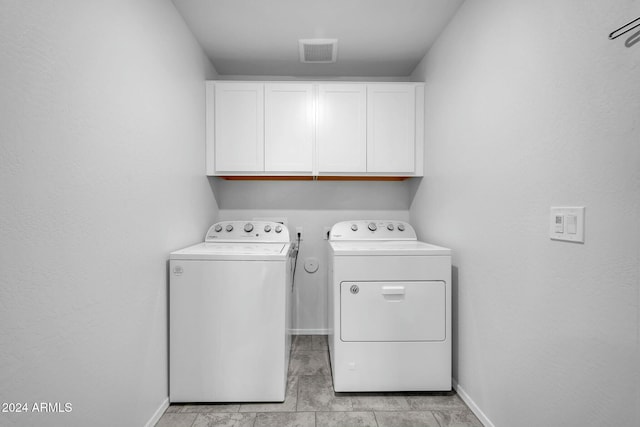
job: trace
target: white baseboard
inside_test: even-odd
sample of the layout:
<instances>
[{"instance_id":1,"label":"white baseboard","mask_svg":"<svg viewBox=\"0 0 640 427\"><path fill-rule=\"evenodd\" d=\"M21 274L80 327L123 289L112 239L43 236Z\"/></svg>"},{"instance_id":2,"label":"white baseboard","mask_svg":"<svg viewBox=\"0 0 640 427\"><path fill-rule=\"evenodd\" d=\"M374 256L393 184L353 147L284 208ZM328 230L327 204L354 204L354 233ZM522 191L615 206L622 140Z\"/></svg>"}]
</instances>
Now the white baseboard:
<instances>
[{"instance_id":1,"label":"white baseboard","mask_svg":"<svg viewBox=\"0 0 640 427\"><path fill-rule=\"evenodd\" d=\"M162 416L166 410L169 406L169 398L167 397L161 404L160 406L145 425L145 427L153 427L158 421Z\"/></svg>"},{"instance_id":2,"label":"white baseboard","mask_svg":"<svg viewBox=\"0 0 640 427\"><path fill-rule=\"evenodd\" d=\"M467 405L485 427L496 427L478 406L462 387L458 384L456 380L452 378L452 384L457 393L460 397Z\"/></svg>"},{"instance_id":3,"label":"white baseboard","mask_svg":"<svg viewBox=\"0 0 640 427\"><path fill-rule=\"evenodd\" d=\"M293 335L328 335L329 330L327 329L290 329L289 332Z\"/></svg>"}]
</instances>

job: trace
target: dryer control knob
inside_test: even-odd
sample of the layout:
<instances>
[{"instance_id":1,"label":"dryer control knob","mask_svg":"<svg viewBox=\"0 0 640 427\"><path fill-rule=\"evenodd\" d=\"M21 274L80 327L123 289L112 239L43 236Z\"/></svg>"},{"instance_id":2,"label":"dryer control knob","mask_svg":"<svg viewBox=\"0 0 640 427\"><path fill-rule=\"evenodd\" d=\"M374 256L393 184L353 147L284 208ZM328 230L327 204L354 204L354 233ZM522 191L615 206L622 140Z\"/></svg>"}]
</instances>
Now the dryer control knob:
<instances>
[{"instance_id":1,"label":"dryer control knob","mask_svg":"<svg viewBox=\"0 0 640 427\"><path fill-rule=\"evenodd\" d=\"M218 232L222 231L222 226L219 224L218 223L215 227L215 231Z\"/></svg>"},{"instance_id":2,"label":"dryer control knob","mask_svg":"<svg viewBox=\"0 0 640 427\"><path fill-rule=\"evenodd\" d=\"M234 225L228 224L225 229L226 229L227 232L231 232L233 229L234 227L232 226Z\"/></svg>"},{"instance_id":3,"label":"dryer control knob","mask_svg":"<svg viewBox=\"0 0 640 427\"><path fill-rule=\"evenodd\" d=\"M387 226L387 228L389 231L393 231L394 229L394 228L393 224L389 223Z\"/></svg>"},{"instance_id":4,"label":"dryer control knob","mask_svg":"<svg viewBox=\"0 0 640 427\"><path fill-rule=\"evenodd\" d=\"M245 223L244 230L246 232L250 232L252 231L254 227L251 223L247 223L246 225Z\"/></svg>"},{"instance_id":5,"label":"dryer control knob","mask_svg":"<svg viewBox=\"0 0 640 427\"><path fill-rule=\"evenodd\" d=\"M377 229L377 227L375 223L372 222L368 224L368 229L371 231L376 231Z\"/></svg>"},{"instance_id":6,"label":"dryer control knob","mask_svg":"<svg viewBox=\"0 0 640 427\"><path fill-rule=\"evenodd\" d=\"M357 232L358 228L357 224L352 224L351 226L351 230L355 232L356 230Z\"/></svg>"},{"instance_id":7,"label":"dryer control knob","mask_svg":"<svg viewBox=\"0 0 640 427\"><path fill-rule=\"evenodd\" d=\"M282 226L278 225L275 228L275 232L278 233L280 233L282 230Z\"/></svg>"},{"instance_id":8,"label":"dryer control knob","mask_svg":"<svg viewBox=\"0 0 640 427\"><path fill-rule=\"evenodd\" d=\"M265 225L264 230L264 231L268 233L269 232L271 231L271 226L269 225Z\"/></svg>"},{"instance_id":9,"label":"dryer control knob","mask_svg":"<svg viewBox=\"0 0 640 427\"><path fill-rule=\"evenodd\" d=\"M398 224L397 229L398 227L399 232L400 230L401 232L405 230L405 226L402 224Z\"/></svg>"}]
</instances>

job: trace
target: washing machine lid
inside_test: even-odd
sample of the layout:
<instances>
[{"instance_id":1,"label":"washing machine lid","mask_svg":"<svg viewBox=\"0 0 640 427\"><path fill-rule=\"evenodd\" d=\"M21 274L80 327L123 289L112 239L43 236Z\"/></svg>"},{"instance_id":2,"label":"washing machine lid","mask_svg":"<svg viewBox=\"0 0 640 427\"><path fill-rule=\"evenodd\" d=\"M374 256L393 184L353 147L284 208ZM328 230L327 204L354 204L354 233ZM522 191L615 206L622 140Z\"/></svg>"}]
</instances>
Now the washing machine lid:
<instances>
[{"instance_id":1,"label":"washing machine lid","mask_svg":"<svg viewBox=\"0 0 640 427\"><path fill-rule=\"evenodd\" d=\"M409 256L407 255L420 256L451 255L450 249L414 240L404 241L384 240L372 241L331 241L330 245L335 256Z\"/></svg>"},{"instance_id":2,"label":"washing machine lid","mask_svg":"<svg viewBox=\"0 0 640 427\"><path fill-rule=\"evenodd\" d=\"M270 243L232 242L218 243L205 242L170 253L170 259L176 259L207 260L238 260L242 261L271 260L284 260L287 258L291 245L290 243Z\"/></svg>"}]
</instances>

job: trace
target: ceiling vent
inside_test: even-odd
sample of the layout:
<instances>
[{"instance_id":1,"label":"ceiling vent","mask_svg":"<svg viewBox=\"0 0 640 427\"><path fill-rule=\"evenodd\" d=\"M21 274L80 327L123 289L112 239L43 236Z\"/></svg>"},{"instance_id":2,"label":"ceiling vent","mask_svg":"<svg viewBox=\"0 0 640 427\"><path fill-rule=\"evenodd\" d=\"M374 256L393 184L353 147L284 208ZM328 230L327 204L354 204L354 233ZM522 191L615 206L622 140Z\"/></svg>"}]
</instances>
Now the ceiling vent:
<instances>
[{"instance_id":1,"label":"ceiling vent","mask_svg":"<svg viewBox=\"0 0 640 427\"><path fill-rule=\"evenodd\" d=\"M300 61L304 63L332 63L336 62L337 54L337 39L299 39L299 49Z\"/></svg>"}]
</instances>

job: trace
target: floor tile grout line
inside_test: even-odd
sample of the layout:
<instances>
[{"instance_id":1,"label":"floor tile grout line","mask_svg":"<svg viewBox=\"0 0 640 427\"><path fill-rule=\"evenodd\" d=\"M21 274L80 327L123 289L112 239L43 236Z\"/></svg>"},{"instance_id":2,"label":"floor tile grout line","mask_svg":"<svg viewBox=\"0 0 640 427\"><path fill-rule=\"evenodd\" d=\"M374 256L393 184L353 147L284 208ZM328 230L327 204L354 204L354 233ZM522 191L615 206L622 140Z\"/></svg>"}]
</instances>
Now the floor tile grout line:
<instances>
[{"instance_id":1,"label":"floor tile grout line","mask_svg":"<svg viewBox=\"0 0 640 427\"><path fill-rule=\"evenodd\" d=\"M438 424L439 427L443 427L438 418L439 417L436 417L434 413L432 412L434 411L430 411L432 415Z\"/></svg>"},{"instance_id":2,"label":"floor tile grout line","mask_svg":"<svg viewBox=\"0 0 640 427\"><path fill-rule=\"evenodd\" d=\"M300 391L300 375L297 376L296 385L296 401L295 412L299 412L298 407L299 403Z\"/></svg>"}]
</instances>

